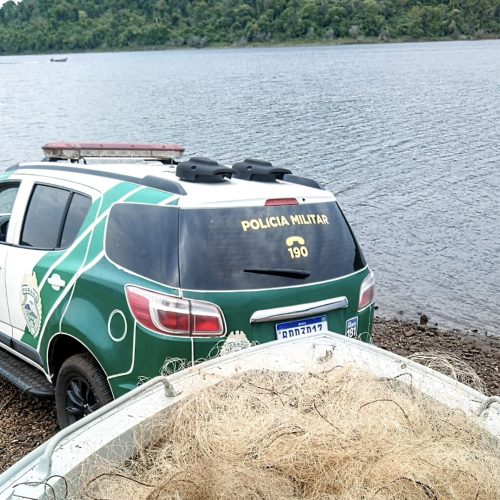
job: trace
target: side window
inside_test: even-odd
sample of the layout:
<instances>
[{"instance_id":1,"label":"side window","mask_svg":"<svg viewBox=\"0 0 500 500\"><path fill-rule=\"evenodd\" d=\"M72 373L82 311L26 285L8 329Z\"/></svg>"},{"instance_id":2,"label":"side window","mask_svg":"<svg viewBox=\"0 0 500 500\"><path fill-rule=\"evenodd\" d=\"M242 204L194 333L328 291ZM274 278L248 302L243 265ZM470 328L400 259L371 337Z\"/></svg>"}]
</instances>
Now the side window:
<instances>
[{"instance_id":1,"label":"side window","mask_svg":"<svg viewBox=\"0 0 500 500\"><path fill-rule=\"evenodd\" d=\"M5 242L6 240L7 232L11 214L15 199L16 198L20 183L16 182L9 182L7 183L0 184L0 242Z\"/></svg>"},{"instance_id":2,"label":"side window","mask_svg":"<svg viewBox=\"0 0 500 500\"><path fill-rule=\"evenodd\" d=\"M62 233L60 245L62 248L69 246L74 241L91 206L91 200L89 197L76 193L74 193L68 210Z\"/></svg>"},{"instance_id":3,"label":"side window","mask_svg":"<svg viewBox=\"0 0 500 500\"><path fill-rule=\"evenodd\" d=\"M87 197L66 189L43 185L35 185L26 213L20 244L26 246L42 249L57 249L70 245L76 236L91 205L91 200Z\"/></svg>"},{"instance_id":4,"label":"side window","mask_svg":"<svg viewBox=\"0 0 500 500\"><path fill-rule=\"evenodd\" d=\"M179 246L178 233L178 209L174 207L167 207L124 203L114 205L111 210L108 219L105 248L108 258L119 266L140 275L171 286L179 286L178 259Z\"/></svg>"}]
</instances>

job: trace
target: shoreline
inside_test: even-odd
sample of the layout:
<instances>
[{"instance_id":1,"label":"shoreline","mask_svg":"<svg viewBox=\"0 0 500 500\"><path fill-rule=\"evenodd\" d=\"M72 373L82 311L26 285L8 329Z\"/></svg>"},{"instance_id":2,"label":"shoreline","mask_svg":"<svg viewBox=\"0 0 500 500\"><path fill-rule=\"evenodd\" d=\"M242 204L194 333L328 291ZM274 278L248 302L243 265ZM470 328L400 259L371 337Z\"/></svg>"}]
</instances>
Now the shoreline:
<instances>
[{"instance_id":1,"label":"shoreline","mask_svg":"<svg viewBox=\"0 0 500 500\"><path fill-rule=\"evenodd\" d=\"M398 318L388 319L375 316L373 327L373 337L375 345L403 356L419 353L436 353L453 354L472 367L484 382L489 395L500 395L500 338L482 335L461 330L447 330L432 326L420 325L413 321ZM0 379L0 415L2 419L2 425L0 429L0 473L55 434L58 430L56 420L55 406L53 401L42 400L25 395L9 383Z\"/></svg>"},{"instance_id":2,"label":"shoreline","mask_svg":"<svg viewBox=\"0 0 500 500\"><path fill-rule=\"evenodd\" d=\"M375 316L373 327L373 340L375 345L405 357L418 353L439 353L457 356L474 370L485 384L488 395L500 395L500 338L485 334L467 330L447 329L432 325L421 325L413 321L399 318L382 318Z\"/></svg>"},{"instance_id":3,"label":"shoreline","mask_svg":"<svg viewBox=\"0 0 500 500\"><path fill-rule=\"evenodd\" d=\"M102 53L108 53L160 51L174 51L216 49L237 49L311 47L343 46L384 45L418 43L451 42L474 42L500 40L500 34L491 34L490 36L476 37L471 36L455 37L434 37L415 39L408 37L381 39L375 37L343 38L320 40L295 39L284 41L249 42L243 43L228 43L216 42L198 47L187 45L163 45L116 47L98 47L90 49L55 49L50 52L40 51L30 51L10 53L1 53L0 57L30 56L37 55L53 56L54 54L61 55Z\"/></svg>"}]
</instances>

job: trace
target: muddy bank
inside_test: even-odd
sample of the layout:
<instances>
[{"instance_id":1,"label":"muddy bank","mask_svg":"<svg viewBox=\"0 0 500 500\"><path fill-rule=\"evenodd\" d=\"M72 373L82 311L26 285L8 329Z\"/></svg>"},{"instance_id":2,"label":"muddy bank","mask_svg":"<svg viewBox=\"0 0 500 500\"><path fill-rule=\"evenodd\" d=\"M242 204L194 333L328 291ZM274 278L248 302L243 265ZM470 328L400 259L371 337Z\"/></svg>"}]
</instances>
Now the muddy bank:
<instances>
[{"instance_id":1,"label":"muddy bank","mask_svg":"<svg viewBox=\"0 0 500 500\"><path fill-rule=\"evenodd\" d=\"M374 325L374 340L376 345L401 355L406 356L419 352L439 352L453 354L465 361L478 373L485 383L490 394L500 394L500 338L489 337L457 331L440 330L432 326L422 326L412 322L398 319L386 320L376 318ZM56 432L57 428L54 403L30 397L0 379L0 418L2 422L0 429L0 473L46 440Z\"/></svg>"},{"instance_id":2,"label":"muddy bank","mask_svg":"<svg viewBox=\"0 0 500 500\"><path fill-rule=\"evenodd\" d=\"M55 406L53 401L41 400L27 395L2 379L0 379L0 473L57 432Z\"/></svg>"},{"instance_id":3,"label":"muddy bank","mask_svg":"<svg viewBox=\"0 0 500 500\"><path fill-rule=\"evenodd\" d=\"M375 318L373 333L374 343L380 347L406 357L419 352L424 353L441 353L455 355L472 367L486 385L487 390L490 395L500 395L500 338L454 330L442 330L434 326L422 325L402 319L385 319Z\"/></svg>"}]
</instances>

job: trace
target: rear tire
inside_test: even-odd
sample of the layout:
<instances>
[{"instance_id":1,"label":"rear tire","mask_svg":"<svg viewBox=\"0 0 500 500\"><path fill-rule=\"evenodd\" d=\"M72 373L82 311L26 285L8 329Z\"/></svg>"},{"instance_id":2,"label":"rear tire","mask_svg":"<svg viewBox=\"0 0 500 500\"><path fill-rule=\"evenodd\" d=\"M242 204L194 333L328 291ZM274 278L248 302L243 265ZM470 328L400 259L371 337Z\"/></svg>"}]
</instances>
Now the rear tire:
<instances>
[{"instance_id":1,"label":"rear tire","mask_svg":"<svg viewBox=\"0 0 500 500\"><path fill-rule=\"evenodd\" d=\"M107 381L106 377L92 356L87 352L70 356L62 365L57 377L55 389L55 398L58 424L60 428L64 428L98 409L113 400L112 394Z\"/></svg>"}]
</instances>

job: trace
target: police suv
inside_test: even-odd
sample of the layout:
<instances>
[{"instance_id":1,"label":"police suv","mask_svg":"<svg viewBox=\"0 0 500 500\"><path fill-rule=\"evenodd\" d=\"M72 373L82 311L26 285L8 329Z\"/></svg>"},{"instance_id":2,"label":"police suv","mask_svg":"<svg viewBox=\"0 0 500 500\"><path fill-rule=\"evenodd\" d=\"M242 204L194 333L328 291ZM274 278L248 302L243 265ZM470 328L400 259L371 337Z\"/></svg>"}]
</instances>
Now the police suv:
<instances>
[{"instance_id":1,"label":"police suv","mask_svg":"<svg viewBox=\"0 0 500 500\"><path fill-rule=\"evenodd\" d=\"M157 376L168 361L178 359L188 364L214 356L229 348L280 339L284 342L301 335L327 330L370 341L374 292L373 277L352 232L333 195L322 189L314 180L292 175L290 171L260 160L244 160L229 168L212 160L196 157L181 162L183 148L175 145L85 144L51 143L44 146L44 161L18 164L0 173L0 375L24 390L39 397L55 397L59 424L62 428L135 387L141 378Z\"/></svg>"}]
</instances>

